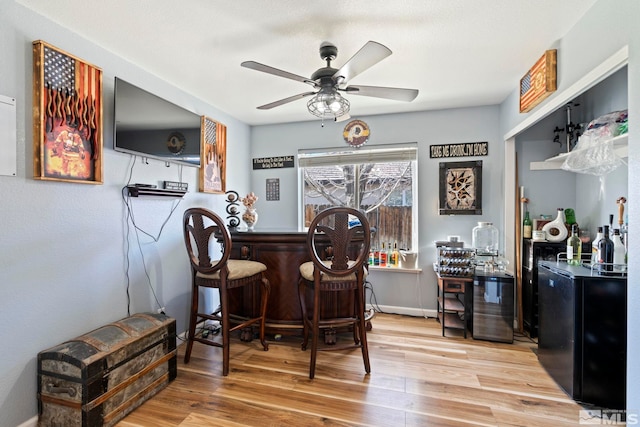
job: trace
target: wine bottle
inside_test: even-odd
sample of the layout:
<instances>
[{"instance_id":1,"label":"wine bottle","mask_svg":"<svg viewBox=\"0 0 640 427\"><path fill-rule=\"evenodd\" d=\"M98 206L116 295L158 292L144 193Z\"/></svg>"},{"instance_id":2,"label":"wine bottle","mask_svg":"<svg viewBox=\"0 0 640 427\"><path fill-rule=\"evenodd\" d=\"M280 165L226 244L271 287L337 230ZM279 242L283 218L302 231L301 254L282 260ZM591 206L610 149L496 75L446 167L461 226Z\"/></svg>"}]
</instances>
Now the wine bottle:
<instances>
[{"instance_id":1,"label":"wine bottle","mask_svg":"<svg viewBox=\"0 0 640 427\"><path fill-rule=\"evenodd\" d=\"M598 245L599 241L603 238L603 227L598 227L597 230L597 234L595 238L592 242L592 251L591 264L594 265L598 263Z\"/></svg>"},{"instance_id":2,"label":"wine bottle","mask_svg":"<svg viewBox=\"0 0 640 427\"><path fill-rule=\"evenodd\" d=\"M598 243L598 272L601 274L610 274L613 270L613 266L614 246L613 242L609 237L609 226L605 225L603 228L603 237Z\"/></svg>"},{"instance_id":3,"label":"wine bottle","mask_svg":"<svg viewBox=\"0 0 640 427\"><path fill-rule=\"evenodd\" d=\"M581 253L582 243L580 240L578 233L578 228L577 224L572 224L572 232L571 236L567 240L567 264L577 266L581 265Z\"/></svg>"},{"instance_id":4,"label":"wine bottle","mask_svg":"<svg viewBox=\"0 0 640 427\"><path fill-rule=\"evenodd\" d=\"M528 239L532 237L532 222L529 215L529 211L526 211L524 220L523 221L523 238Z\"/></svg>"},{"instance_id":5,"label":"wine bottle","mask_svg":"<svg viewBox=\"0 0 640 427\"><path fill-rule=\"evenodd\" d=\"M626 272L626 249L620 235L620 230L616 228L614 231L614 236L613 240L614 246L614 253L613 257L614 271L619 272Z\"/></svg>"}]
</instances>

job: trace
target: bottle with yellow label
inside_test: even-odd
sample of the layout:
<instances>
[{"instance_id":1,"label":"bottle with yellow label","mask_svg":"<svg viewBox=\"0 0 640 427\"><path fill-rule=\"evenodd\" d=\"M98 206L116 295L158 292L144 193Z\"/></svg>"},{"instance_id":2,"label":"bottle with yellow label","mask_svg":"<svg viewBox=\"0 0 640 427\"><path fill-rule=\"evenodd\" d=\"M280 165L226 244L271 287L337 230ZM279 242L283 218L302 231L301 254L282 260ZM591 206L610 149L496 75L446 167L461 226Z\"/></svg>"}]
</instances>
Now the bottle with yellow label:
<instances>
[{"instance_id":1,"label":"bottle with yellow label","mask_svg":"<svg viewBox=\"0 0 640 427\"><path fill-rule=\"evenodd\" d=\"M394 242L393 250L392 251L390 257L390 267L398 268L399 264L399 252L397 246L397 242Z\"/></svg>"}]
</instances>

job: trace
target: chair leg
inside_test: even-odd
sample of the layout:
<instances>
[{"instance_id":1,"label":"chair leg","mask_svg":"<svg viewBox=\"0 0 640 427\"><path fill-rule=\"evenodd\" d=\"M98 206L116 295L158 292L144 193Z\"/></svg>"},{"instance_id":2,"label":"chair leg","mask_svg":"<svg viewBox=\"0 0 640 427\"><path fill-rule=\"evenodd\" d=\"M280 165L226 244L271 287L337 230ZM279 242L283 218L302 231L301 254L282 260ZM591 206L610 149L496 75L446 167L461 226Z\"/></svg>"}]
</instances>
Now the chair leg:
<instances>
[{"instance_id":1,"label":"chair leg","mask_svg":"<svg viewBox=\"0 0 640 427\"><path fill-rule=\"evenodd\" d=\"M189 362L194 340L195 332L197 321L197 313L199 301L199 288L193 282L192 287L192 299L190 311L189 329L188 334L187 341L187 345L184 358L184 362L185 364Z\"/></svg>"},{"instance_id":2,"label":"chair leg","mask_svg":"<svg viewBox=\"0 0 640 427\"><path fill-rule=\"evenodd\" d=\"M265 328L266 318L267 304L270 293L270 283L267 278L263 276L261 282L262 286L261 309L260 331L259 334L260 340L263 347L264 351L268 351L268 345L265 339Z\"/></svg>"},{"instance_id":3,"label":"chair leg","mask_svg":"<svg viewBox=\"0 0 640 427\"><path fill-rule=\"evenodd\" d=\"M230 344L229 329L230 331L230 323L228 309L228 296L226 287L226 283L222 283L220 287L220 297L222 320L222 325L221 329L222 337L223 363L223 376L227 376L229 372Z\"/></svg>"},{"instance_id":4,"label":"chair leg","mask_svg":"<svg viewBox=\"0 0 640 427\"><path fill-rule=\"evenodd\" d=\"M320 312L319 305L319 287L317 283L314 283L313 310L313 315L312 332L311 330L312 336L311 354L310 367L310 371L309 378L313 379L315 375L315 371L317 355L318 345L318 340L320 332L319 323Z\"/></svg>"},{"instance_id":5,"label":"chair leg","mask_svg":"<svg viewBox=\"0 0 640 427\"><path fill-rule=\"evenodd\" d=\"M364 299L363 294L361 286L357 291L357 297L356 295L357 304L358 328L360 332L360 344L366 373L369 374L371 369L370 368L370 363L368 350L368 346L366 334L366 325L364 313L365 308L364 305Z\"/></svg>"},{"instance_id":6,"label":"chair leg","mask_svg":"<svg viewBox=\"0 0 640 427\"><path fill-rule=\"evenodd\" d=\"M298 293L301 309L302 314L303 332L303 338L302 349L303 351L307 349L308 341L308 330L309 332L308 324L308 320L306 307L305 296L306 285L305 284L304 279L300 278L298 285Z\"/></svg>"}]
</instances>

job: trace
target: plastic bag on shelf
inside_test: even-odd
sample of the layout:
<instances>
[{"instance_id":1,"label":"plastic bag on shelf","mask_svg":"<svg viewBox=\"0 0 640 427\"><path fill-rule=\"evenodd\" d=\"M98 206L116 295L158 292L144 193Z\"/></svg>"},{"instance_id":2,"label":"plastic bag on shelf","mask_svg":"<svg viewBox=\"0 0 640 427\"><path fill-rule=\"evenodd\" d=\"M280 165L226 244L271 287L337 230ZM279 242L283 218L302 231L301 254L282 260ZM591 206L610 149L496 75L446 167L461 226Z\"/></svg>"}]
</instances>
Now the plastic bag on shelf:
<instances>
[{"instance_id":1,"label":"plastic bag on shelf","mask_svg":"<svg viewBox=\"0 0 640 427\"><path fill-rule=\"evenodd\" d=\"M568 171L599 176L603 176L611 172L625 163L615 152L612 138L619 135L621 130L621 123L626 123L627 119L627 110L609 113L601 116L589 123L584 133L580 137L574 149L569 153L561 168Z\"/></svg>"}]
</instances>

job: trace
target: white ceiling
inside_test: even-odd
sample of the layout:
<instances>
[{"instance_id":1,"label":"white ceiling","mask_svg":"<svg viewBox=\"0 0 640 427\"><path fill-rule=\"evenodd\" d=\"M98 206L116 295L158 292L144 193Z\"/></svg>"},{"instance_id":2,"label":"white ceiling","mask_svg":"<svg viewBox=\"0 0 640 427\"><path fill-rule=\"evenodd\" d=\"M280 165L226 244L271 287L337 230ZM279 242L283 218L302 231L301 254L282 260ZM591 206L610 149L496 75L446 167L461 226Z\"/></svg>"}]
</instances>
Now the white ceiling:
<instances>
[{"instance_id":1,"label":"white ceiling","mask_svg":"<svg viewBox=\"0 0 640 427\"><path fill-rule=\"evenodd\" d=\"M240 120L252 125L311 120L315 119L306 109L306 98L267 111L257 110L257 106L310 90L307 84L239 67L242 61L252 60L299 75L308 76L325 64L317 53L321 42L330 41L338 47L338 57L331 65L337 69L370 40L384 44L393 51L392 55L356 77L350 83L357 85L387 86L419 89L419 96L411 103L359 96L345 95L351 103L351 116L498 104L518 87L520 79L543 53L566 34L596 0L321 0L108 0L16 0L43 15Z\"/></svg>"}]
</instances>

